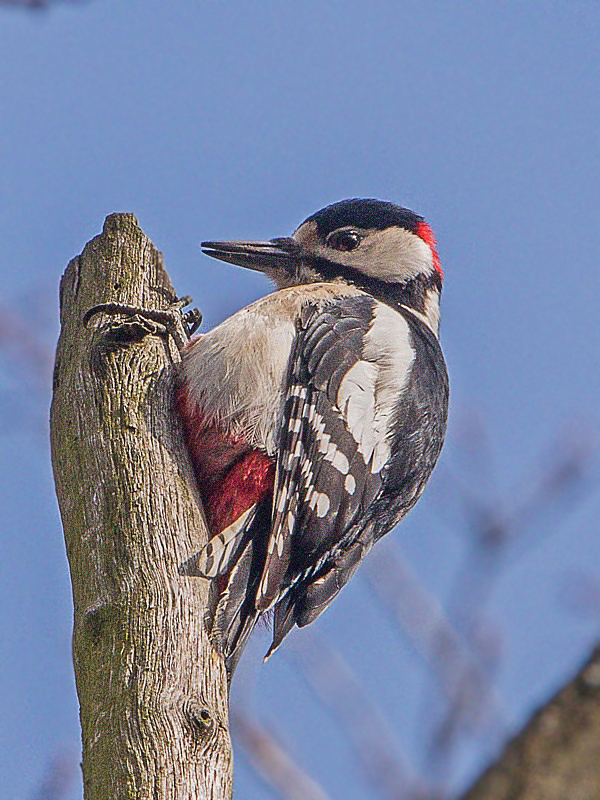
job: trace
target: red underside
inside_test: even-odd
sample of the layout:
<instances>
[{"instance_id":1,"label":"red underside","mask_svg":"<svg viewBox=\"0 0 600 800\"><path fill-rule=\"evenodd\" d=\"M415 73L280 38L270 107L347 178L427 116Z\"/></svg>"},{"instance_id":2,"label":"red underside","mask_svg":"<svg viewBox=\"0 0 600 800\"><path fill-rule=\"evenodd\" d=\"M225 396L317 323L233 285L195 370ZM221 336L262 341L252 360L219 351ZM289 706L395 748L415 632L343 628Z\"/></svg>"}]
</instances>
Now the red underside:
<instances>
[{"instance_id":1,"label":"red underside","mask_svg":"<svg viewBox=\"0 0 600 800\"><path fill-rule=\"evenodd\" d=\"M260 451L251 450L234 464L224 477L215 487L214 493L210 497L207 510L211 531L217 532L222 530L232 523L245 511L259 501L272 494L273 490L275 468L270 459Z\"/></svg>"},{"instance_id":2,"label":"red underside","mask_svg":"<svg viewBox=\"0 0 600 800\"><path fill-rule=\"evenodd\" d=\"M187 442L189 448L211 535L216 535L238 518L242 513L273 492L275 468L274 463L265 453L255 448L251 448L243 438L228 436L224 431L213 424L209 424L190 401L186 389L180 388L176 392L175 404L184 424Z\"/></svg>"}]
</instances>

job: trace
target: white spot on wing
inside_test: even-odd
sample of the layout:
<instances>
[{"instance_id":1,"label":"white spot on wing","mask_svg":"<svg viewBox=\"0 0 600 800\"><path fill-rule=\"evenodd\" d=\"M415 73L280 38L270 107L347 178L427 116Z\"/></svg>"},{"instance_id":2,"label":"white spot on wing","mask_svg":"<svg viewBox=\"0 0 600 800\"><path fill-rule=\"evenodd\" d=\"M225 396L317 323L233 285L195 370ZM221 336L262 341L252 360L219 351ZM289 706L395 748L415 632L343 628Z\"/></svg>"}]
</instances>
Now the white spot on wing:
<instances>
[{"instance_id":1,"label":"white spot on wing","mask_svg":"<svg viewBox=\"0 0 600 800\"><path fill-rule=\"evenodd\" d=\"M345 489L348 493L348 494L353 495L355 491L356 487L356 483L355 479L352 474L348 474L345 479L344 485Z\"/></svg>"},{"instance_id":2,"label":"white spot on wing","mask_svg":"<svg viewBox=\"0 0 600 800\"><path fill-rule=\"evenodd\" d=\"M294 385L290 390L289 394L292 396L298 397L301 399L305 399L307 394L306 388L298 385Z\"/></svg>"},{"instance_id":3,"label":"white spot on wing","mask_svg":"<svg viewBox=\"0 0 600 800\"><path fill-rule=\"evenodd\" d=\"M325 516L329 510L330 506L330 502L329 498L326 494L315 490L311 494L308 504L311 510L315 511L317 516L321 518Z\"/></svg>"},{"instance_id":4,"label":"white spot on wing","mask_svg":"<svg viewBox=\"0 0 600 800\"><path fill-rule=\"evenodd\" d=\"M317 502L316 511L319 518L325 517L330 507L330 502L329 498L326 494L322 493L318 493L319 495Z\"/></svg>"},{"instance_id":5,"label":"white spot on wing","mask_svg":"<svg viewBox=\"0 0 600 800\"><path fill-rule=\"evenodd\" d=\"M277 505L277 509L276 509L278 513L282 513L286 506L287 500L287 491L285 487L282 487L279 496Z\"/></svg>"},{"instance_id":6,"label":"white spot on wing","mask_svg":"<svg viewBox=\"0 0 600 800\"><path fill-rule=\"evenodd\" d=\"M348 458L341 451L334 448L333 453L331 450L326 454L325 459L331 461L332 465L341 473L345 475L349 470L349 465Z\"/></svg>"}]
</instances>

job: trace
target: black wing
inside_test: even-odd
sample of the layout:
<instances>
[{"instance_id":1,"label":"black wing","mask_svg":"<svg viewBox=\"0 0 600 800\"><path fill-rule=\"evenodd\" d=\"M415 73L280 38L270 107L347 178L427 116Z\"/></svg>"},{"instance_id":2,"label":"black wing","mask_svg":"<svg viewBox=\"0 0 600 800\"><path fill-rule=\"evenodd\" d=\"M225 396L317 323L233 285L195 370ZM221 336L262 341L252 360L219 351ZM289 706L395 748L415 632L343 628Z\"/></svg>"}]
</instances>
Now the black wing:
<instances>
[{"instance_id":1,"label":"black wing","mask_svg":"<svg viewBox=\"0 0 600 800\"><path fill-rule=\"evenodd\" d=\"M441 446L447 398L445 370L436 337L408 312L406 316L366 295L340 297L322 307L309 306L302 318L289 362L272 509L264 508L235 535L237 554L230 545L231 562L235 562L213 618L231 671L259 615L275 605L273 639L270 655L294 625L304 626L316 618L348 581L375 540L392 528L416 501L430 473ZM428 435L433 415L439 423L433 442Z\"/></svg>"},{"instance_id":2,"label":"black wing","mask_svg":"<svg viewBox=\"0 0 600 800\"><path fill-rule=\"evenodd\" d=\"M262 612L276 603L273 650L294 624L306 625L322 612L352 575L373 542L373 515L369 513L382 492L389 463L400 396L408 383L415 356L410 327L401 314L365 295L338 298L334 303L313 311L298 334L290 364L273 507L273 519L266 560L255 604Z\"/></svg>"}]
</instances>

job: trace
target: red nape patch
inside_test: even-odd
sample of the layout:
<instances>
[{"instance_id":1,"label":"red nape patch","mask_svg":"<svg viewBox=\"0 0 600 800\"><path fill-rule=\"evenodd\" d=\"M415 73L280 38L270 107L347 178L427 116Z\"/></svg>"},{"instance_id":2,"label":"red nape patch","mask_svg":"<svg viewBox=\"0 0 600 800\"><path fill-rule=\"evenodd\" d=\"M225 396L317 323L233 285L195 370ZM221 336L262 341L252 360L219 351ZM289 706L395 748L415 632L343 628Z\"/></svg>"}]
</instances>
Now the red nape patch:
<instances>
[{"instance_id":1,"label":"red nape patch","mask_svg":"<svg viewBox=\"0 0 600 800\"><path fill-rule=\"evenodd\" d=\"M434 233L428 223L423 220L418 223L414 233L428 245L432 251L434 267L440 276L443 279L443 272L439 255L437 251L437 244Z\"/></svg>"},{"instance_id":2,"label":"red nape patch","mask_svg":"<svg viewBox=\"0 0 600 800\"><path fill-rule=\"evenodd\" d=\"M235 463L220 482L215 485L211 494L207 499L205 506L211 535L215 535L226 528L248 509L272 493L274 484L275 466L272 460L265 454L257 450L250 450L239 461Z\"/></svg>"}]
</instances>

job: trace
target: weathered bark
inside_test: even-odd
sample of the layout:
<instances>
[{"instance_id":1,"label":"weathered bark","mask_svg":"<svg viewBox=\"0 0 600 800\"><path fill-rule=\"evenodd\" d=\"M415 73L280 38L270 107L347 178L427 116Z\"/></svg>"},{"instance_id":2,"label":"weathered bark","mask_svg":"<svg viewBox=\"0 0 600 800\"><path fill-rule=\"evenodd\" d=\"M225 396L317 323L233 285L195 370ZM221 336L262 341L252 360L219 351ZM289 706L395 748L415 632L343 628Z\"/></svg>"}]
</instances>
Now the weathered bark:
<instances>
[{"instance_id":1,"label":"weathered bark","mask_svg":"<svg viewBox=\"0 0 600 800\"><path fill-rule=\"evenodd\" d=\"M469 791L463 796L462 800L595 800L600 797L600 647L572 681L559 691L555 697L535 714L525 729L512 740L496 763L489 768Z\"/></svg>"},{"instance_id":2,"label":"weathered bark","mask_svg":"<svg viewBox=\"0 0 600 800\"><path fill-rule=\"evenodd\" d=\"M85 800L120 800L127 798L162 800L219 800L232 796L232 762L227 716L227 679L222 659L213 652L202 623L208 588L205 580L183 575L182 565L203 546L206 532L181 431L171 407L172 383L179 352L171 336L149 334L141 321L99 314L84 328L83 314L98 303L116 302L148 309L166 309L176 299L159 253L140 229L132 214L115 214L106 219L103 231L68 266L61 283L61 334L58 346L51 418L51 435L54 472L72 578L74 605L74 660L82 729Z\"/></svg>"}]
</instances>

